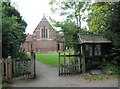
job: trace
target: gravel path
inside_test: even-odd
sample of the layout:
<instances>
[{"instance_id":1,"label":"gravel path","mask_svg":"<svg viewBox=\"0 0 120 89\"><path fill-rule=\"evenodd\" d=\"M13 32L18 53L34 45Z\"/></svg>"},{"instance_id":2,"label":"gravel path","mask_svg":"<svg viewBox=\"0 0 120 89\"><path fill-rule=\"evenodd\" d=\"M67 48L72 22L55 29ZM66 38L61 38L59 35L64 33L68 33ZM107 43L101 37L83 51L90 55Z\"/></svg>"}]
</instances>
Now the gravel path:
<instances>
[{"instance_id":1,"label":"gravel path","mask_svg":"<svg viewBox=\"0 0 120 89\"><path fill-rule=\"evenodd\" d=\"M31 79L14 79L13 81L13 85L11 86L16 87L118 87L118 79L114 78L108 79L109 80L100 81L96 81L98 82L94 81L90 82L91 81L87 81L81 78L80 75L76 75L64 76L58 76L58 70L57 68L53 68L46 65L37 61L36 62L36 68L37 74L37 78L33 80Z\"/></svg>"}]
</instances>

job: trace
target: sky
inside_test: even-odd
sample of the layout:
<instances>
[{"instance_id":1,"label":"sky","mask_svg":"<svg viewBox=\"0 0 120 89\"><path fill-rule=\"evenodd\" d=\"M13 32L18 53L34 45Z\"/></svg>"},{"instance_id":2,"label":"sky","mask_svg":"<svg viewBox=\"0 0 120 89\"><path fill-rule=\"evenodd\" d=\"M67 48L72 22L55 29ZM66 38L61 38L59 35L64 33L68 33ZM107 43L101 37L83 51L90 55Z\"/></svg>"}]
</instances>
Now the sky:
<instances>
[{"instance_id":1,"label":"sky","mask_svg":"<svg viewBox=\"0 0 120 89\"><path fill-rule=\"evenodd\" d=\"M23 18L27 23L28 25L26 29L26 33L28 33L32 34L32 33L35 29L36 27L39 23L43 17L44 13L49 22L49 16L53 18L54 16L56 20L58 17L59 19L59 15L56 15L52 14L51 9L50 11L51 6L49 4L49 0L11 0L12 3L16 3L14 5L18 10Z\"/></svg>"},{"instance_id":2,"label":"sky","mask_svg":"<svg viewBox=\"0 0 120 89\"><path fill-rule=\"evenodd\" d=\"M45 16L48 20L50 23L49 17L53 18L58 21L62 20L65 18L58 15L60 14L58 14L52 13L51 10L51 6L49 5L49 1L51 0L11 0L12 3L16 3L14 5L16 8L20 13L23 18L27 23L28 24L26 29L26 33L28 33L32 34L36 27L39 23L43 17L45 13ZM84 22L83 24L85 24Z\"/></svg>"}]
</instances>

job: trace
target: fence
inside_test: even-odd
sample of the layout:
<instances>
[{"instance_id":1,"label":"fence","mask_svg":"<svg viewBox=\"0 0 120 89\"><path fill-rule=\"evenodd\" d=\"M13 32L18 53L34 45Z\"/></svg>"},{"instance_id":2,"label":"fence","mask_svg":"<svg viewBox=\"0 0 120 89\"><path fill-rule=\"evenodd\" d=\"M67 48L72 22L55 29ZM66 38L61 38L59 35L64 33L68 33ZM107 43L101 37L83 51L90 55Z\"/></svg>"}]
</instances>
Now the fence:
<instances>
[{"instance_id":1,"label":"fence","mask_svg":"<svg viewBox=\"0 0 120 89\"><path fill-rule=\"evenodd\" d=\"M82 66L81 61L81 57L80 59L81 55L78 54L78 55L73 54L75 55L71 54L70 55L70 51L68 54L65 54L65 53L61 55L60 51L58 54L59 56L59 63L58 61L59 65L59 76L62 75L63 76L64 75L68 75L77 73L81 73L81 68Z\"/></svg>"},{"instance_id":2,"label":"fence","mask_svg":"<svg viewBox=\"0 0 120 89\"><path fill-rule=\"evenodd\" d=\"M33 52L31 52L31 58L27 59L11 59L10 55L7 59L3 59L1 65L2 63L2 79L10 81L9 80L16 77L28 76L28 78L35 78L35 73L36 75L35 70L35 53Z\"/></svg>"},{"instance_id":3,"label":"fence","mask_svg":"<svg viewBox=\"0 0 120 89\"><path fill-rule=\"evenodd\" d=\"M2 78L6 80L7 80L11 79L12 75L12 73L11 68L12 70L11 66L12 68L11 62L11 58L9 56L7 59L3 59L2 62Z\"/></svg>"},{"instance_id":4,"label":"fence","mask_svg":"<svg viewBox=\"0 0 120 89\"><path fill-rule=\"evenodd\" d=\"M18 77L22 76L27 75L29 76L31 73L31 65L30 67L31 63L31 60L29 59L16 59L18 60L13 60L12 63L12 70L13 68L12 73L12 77Z\"/></svg>"}]
</instances>

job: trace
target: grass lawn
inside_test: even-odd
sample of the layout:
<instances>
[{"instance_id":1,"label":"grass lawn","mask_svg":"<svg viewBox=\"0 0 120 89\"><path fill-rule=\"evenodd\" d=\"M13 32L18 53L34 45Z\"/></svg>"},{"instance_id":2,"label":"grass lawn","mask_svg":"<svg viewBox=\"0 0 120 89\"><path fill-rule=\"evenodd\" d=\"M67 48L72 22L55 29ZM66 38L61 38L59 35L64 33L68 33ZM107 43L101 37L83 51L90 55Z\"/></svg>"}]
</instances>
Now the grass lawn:
<instances>
[{"instance_id":1,"label":"grass lawn","mask_svg":"<svg viewBox=\"0 0 120 89\"><path fill-rule=\"evenodd\" d=\"M36 53L36 59L39 61L52 67L57 67L58 65L58 53L55 53L49 52L47 53ZM62 60L60 61L63 61L63 57Z\"/></svg>"},{"instance_id":2,"label":"grass lawn","mask_svg":"<svg viewBox=\"0 0 120 89\"><path fill-rule=\"evenodd\" d=\"M48 65L49 66L54 67L58 67L58 53L52 52L49 52L45 53L36 53L36 59L41 62ZM70 54L68 53L70 52L62 52L60 55L64 55L64 53L67 55ZM62 64L64 62L64 58L62 56L60 60L61 62ZM73 54L73 52L70 53L71 54Z\"/></svg>"}]
</instances>

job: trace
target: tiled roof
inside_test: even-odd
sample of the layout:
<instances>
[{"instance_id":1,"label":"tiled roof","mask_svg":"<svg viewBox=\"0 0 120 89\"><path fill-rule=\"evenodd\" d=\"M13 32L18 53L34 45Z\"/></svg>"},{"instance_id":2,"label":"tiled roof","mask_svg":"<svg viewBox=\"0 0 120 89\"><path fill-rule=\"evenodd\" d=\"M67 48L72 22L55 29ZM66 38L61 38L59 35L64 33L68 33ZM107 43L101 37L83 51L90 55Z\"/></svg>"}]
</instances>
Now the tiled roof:
<instances>
[{"instance_id":1,"label":"tiled roof","mask_svg":"<svg viewBox=\"0 0 120 89\"><path fill-rule=\"evenodd\" d=\"M86 43L111 43L111 41L101 36L90 34L78 34L78 38L79 44Z\"/></svg>"}]
</instances>

